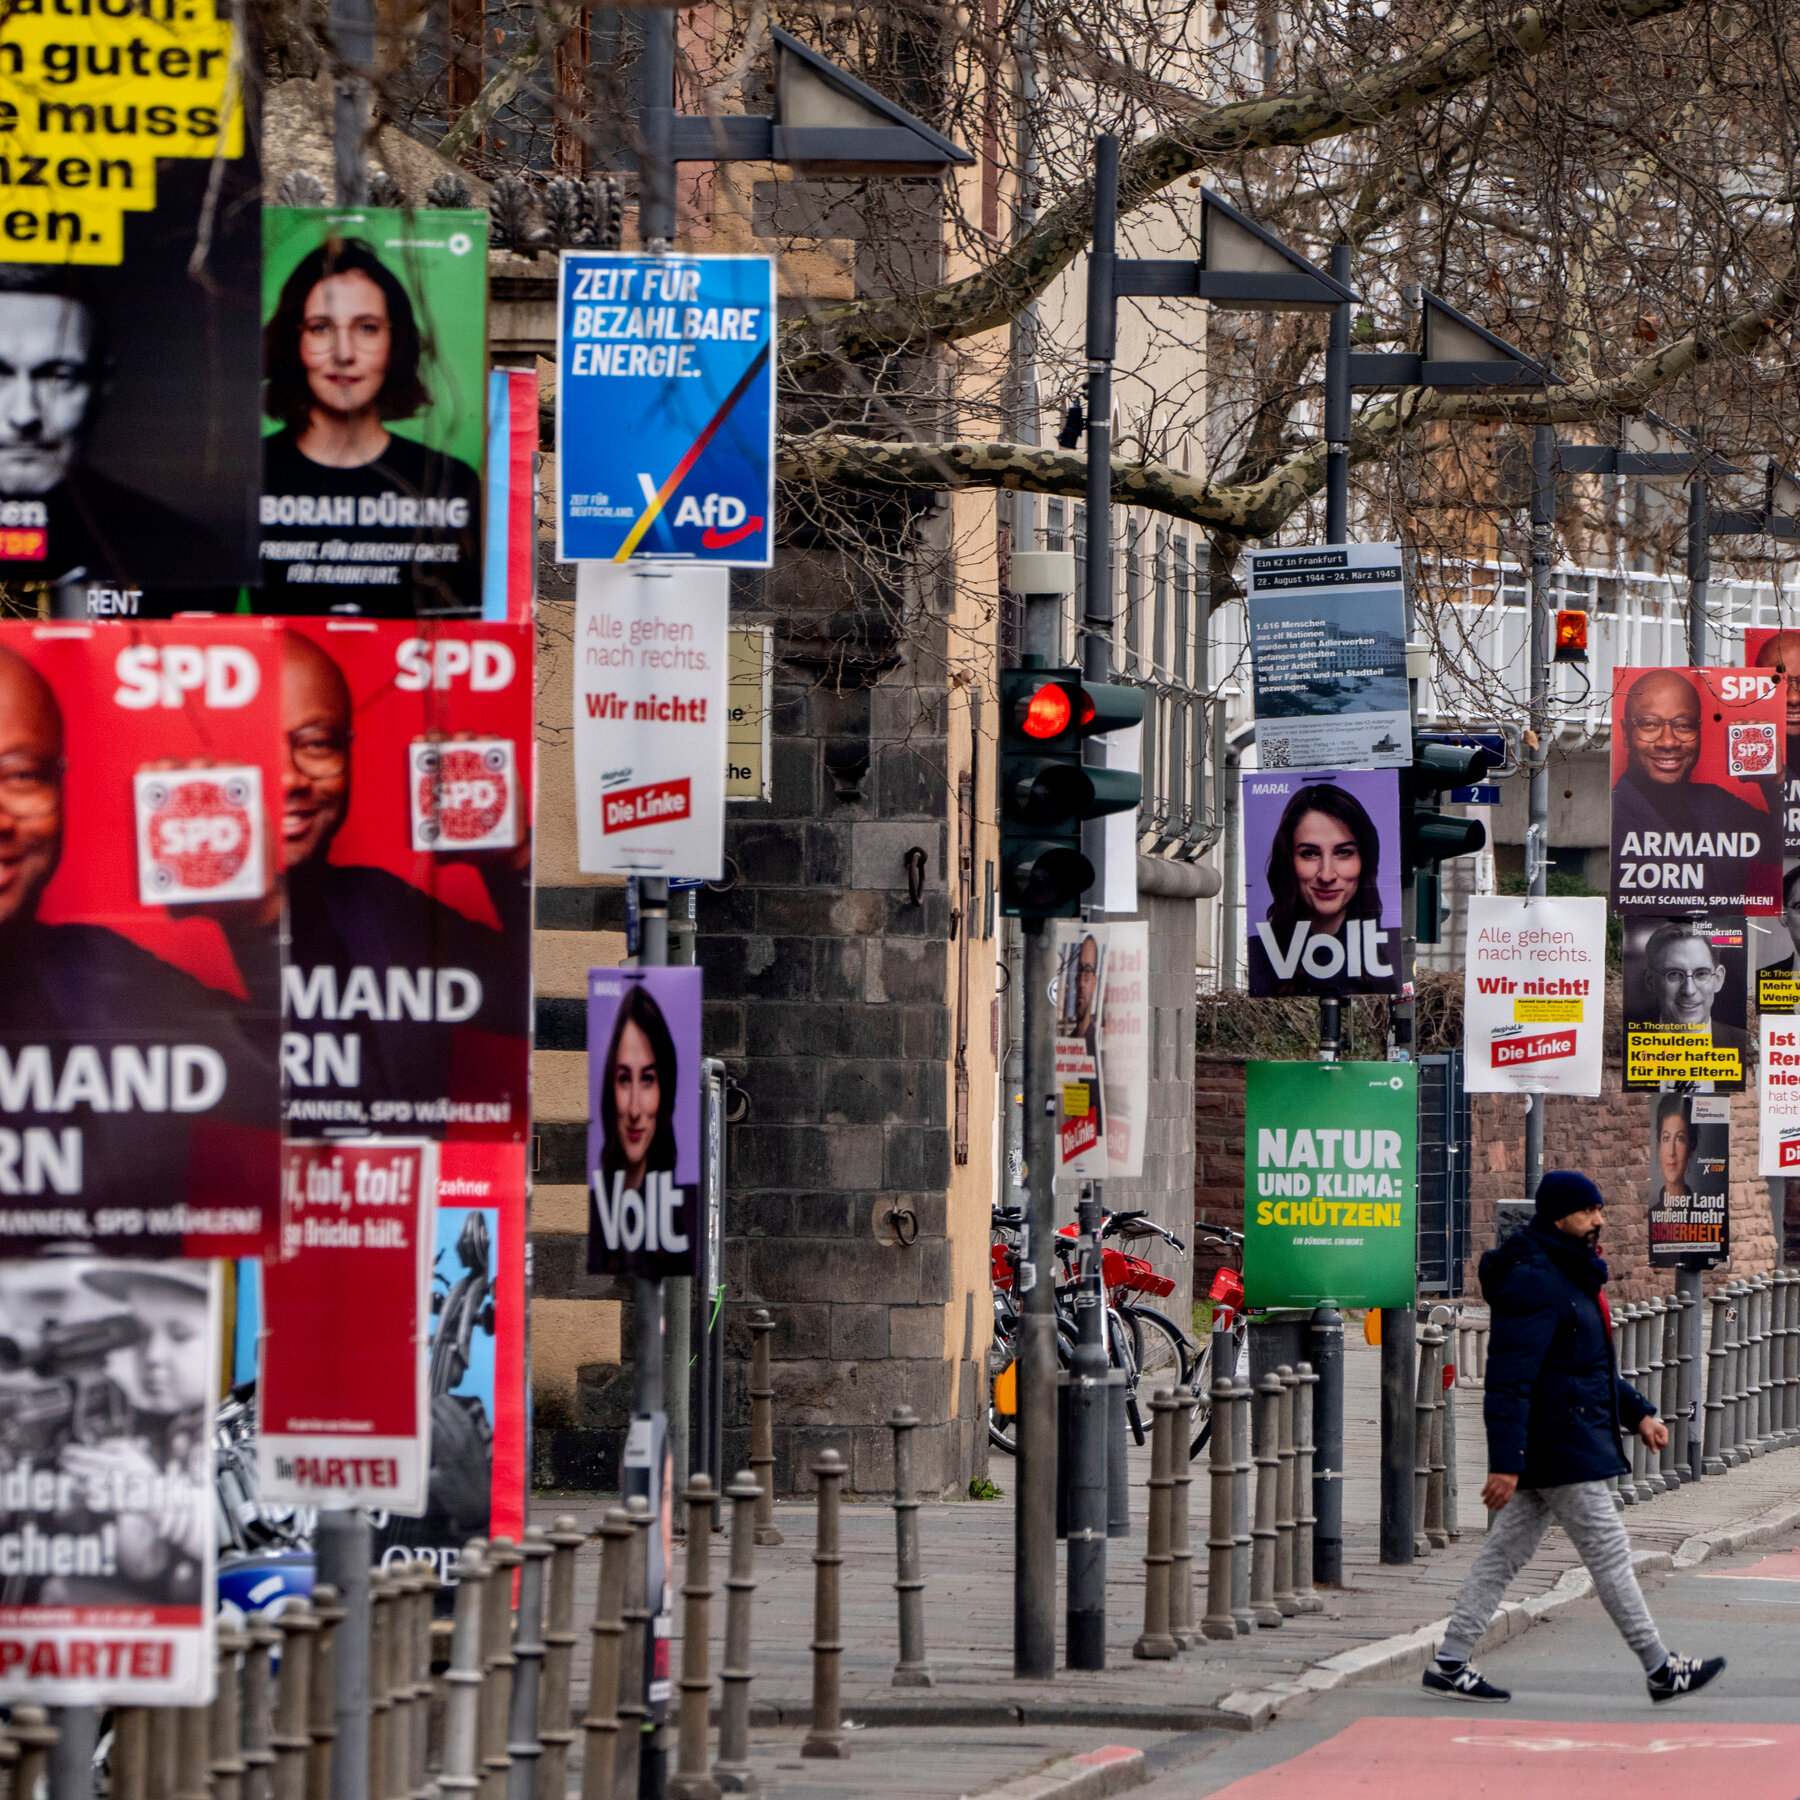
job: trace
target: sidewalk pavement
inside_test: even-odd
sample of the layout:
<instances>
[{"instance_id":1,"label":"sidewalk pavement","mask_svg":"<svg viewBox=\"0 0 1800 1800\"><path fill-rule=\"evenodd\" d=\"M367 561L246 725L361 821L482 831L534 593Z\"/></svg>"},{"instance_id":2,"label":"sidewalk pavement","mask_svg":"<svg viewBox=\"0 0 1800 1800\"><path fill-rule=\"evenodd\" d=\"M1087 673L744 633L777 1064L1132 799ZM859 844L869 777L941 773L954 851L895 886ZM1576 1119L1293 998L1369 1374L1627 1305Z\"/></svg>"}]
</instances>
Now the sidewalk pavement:
<instances>
[{"instance_id":1,"label":"sidewalk pavement","mask_svg":"<svg viewBox=\"0 0 1800 1800\"><path fill-rule=\"evenodd\" d=\"M854 1763L789 1765L809 1714L814 1508L810 1503L779 1503L775 1515L785 1543L756 1551L752 1713L771 1778L764 1792L962 1794L995 1786L1009 1754L1016 1774L1079 1749L1123 1742L1166 1756L1168 1733L1254 1728L1317 1689L1424 1661L1425 1644L1388 1644L1443 1618L1486 1530L1478 1492L1486 1470L1478 1391L1458 1391L1461 1537L1447 1549L1402 1568L1378 1563L1378 1352L1354 1343L1346 1357L1345 1586L1321 1592L1324 1611L1160 1662L1134 1660L1131 1648L1142 1626L1146 1452L1133 1453L1133 1538L1108 1545L1108 1668L1092 1675L1061 1671L1047 1684L1012 1680L1012 1509L1008 1459L995 1456L991 1476L1008 1494L1002 1501L930 1504L919 1511L932 1689L894 1689L890 1680L897 1653L893 1514L879 1502L842 1508L843 1715L870 1734L853 1736ZM1662 1569L1682 1544L1761 1519L1766 1536L1789 1525L1774 1512L1786 1502L1800 1523L1800 1456L1778 1452L1625 1513L1635 1548ZM1556 1607L1585 1593L1584 1576L1551 1590L1580 1565L1567 1539L1554 1528L1508 1597ZM1192 1488L1197 1617L1204 1609L1207 1486L1201 1461ZM533 1500L534 1523L571 1513L586 1527L597 1522L604 1499L543 1494ZM597 1560L587 1554L578 1567L577 1620L591 1616ZM715 1537L713 1635L723 1633L723 1540ZM1502 1623L1502 1636L1526 1627L1533 1616L1515 1604ZM576 1670L578 1711L586 1680L586 1632ZM951 1759L935 1776L928 1765L940 1752Z\"/></svg>"}]
</instances>

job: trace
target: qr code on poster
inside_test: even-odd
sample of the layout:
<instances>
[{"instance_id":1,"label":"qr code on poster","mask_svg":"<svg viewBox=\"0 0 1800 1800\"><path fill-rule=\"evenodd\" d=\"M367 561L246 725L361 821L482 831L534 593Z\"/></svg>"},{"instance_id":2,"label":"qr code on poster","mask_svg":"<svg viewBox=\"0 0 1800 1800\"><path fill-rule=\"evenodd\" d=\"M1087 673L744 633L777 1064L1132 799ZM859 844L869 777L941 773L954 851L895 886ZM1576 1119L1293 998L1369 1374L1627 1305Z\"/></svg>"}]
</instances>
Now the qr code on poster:
<instances>
[{"instance_id":1,"label":"qr code on poster","mask_svg":"<svg viewBox=\"0 0 1800 1800\"><path fill-rule=\"evenodd\" d=\"M1290 741L1284 738L1262 738L1259 748L1262 766L1267 769L1284 769L1291 766Z\"/></svg>"}]
</instances>

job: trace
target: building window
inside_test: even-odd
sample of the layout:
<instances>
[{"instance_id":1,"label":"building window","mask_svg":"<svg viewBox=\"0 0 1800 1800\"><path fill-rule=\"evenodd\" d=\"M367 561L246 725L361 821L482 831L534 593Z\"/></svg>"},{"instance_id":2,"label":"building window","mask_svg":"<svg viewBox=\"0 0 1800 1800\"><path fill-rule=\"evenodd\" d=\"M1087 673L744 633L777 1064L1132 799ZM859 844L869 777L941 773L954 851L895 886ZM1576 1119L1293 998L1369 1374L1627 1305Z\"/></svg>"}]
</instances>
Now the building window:
<instances>
[{"instance_id":1,"label":"building window","mask_svg":"<svg viewBox=\"0 0 1800 1800\"><path fill-rule=\"evenodd\" d=\"M1060 551L1064 549L1065 503L1061 498L1050 498L1046 504L1045 549L1051 551Z\"/></svg>"}]
</instances>

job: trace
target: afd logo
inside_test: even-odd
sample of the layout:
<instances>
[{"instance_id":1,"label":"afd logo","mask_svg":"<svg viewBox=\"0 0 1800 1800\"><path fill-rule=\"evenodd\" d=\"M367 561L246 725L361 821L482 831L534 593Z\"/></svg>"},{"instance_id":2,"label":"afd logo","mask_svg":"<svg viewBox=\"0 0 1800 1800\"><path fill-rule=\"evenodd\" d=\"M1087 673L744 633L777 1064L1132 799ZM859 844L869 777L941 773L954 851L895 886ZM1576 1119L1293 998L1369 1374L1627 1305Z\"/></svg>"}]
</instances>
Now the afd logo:
<instances>
[{"instance_id":1,"label":"afd logo","mask_svg":"<svg viewBox=\"0 0 1800 1800\"><path fill-rule=\"evenodd\" d=\"M702 545L709 550L728 548L761 531L764 523L762 516L751 516L745 502L735 496L709 493L702 498L691 494L683 497L673 520L675 527L703 526Z\"/></svg>"}]
</instances>

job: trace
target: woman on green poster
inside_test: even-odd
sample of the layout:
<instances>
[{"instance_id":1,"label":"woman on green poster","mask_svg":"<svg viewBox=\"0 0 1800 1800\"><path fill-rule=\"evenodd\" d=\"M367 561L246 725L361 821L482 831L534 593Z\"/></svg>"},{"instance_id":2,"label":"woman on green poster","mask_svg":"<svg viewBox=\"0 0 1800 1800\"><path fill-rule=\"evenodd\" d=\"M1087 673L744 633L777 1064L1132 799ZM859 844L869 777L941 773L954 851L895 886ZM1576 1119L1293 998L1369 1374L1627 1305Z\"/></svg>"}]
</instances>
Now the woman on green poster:
<instances>
[{"instance_id":1,"label":"woman on green poster","mask_svg":"<svg viewBox=\"0 0 1800 1800\"><path fill-rule=\"evenodd\" d=\"M479 474L461 459L387 430L390 422L414 418L433 404L421 370L425 347L408 291L365 240L334 236L302 259L288 278L265 328L265 409L283 428L264 440L262 611L286 614L352 613L370 617L479 616L481 595Z\"/></svg>"}]
</instances>

